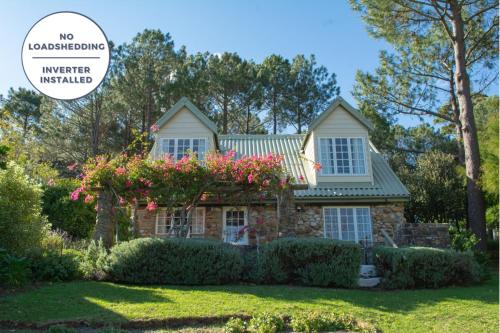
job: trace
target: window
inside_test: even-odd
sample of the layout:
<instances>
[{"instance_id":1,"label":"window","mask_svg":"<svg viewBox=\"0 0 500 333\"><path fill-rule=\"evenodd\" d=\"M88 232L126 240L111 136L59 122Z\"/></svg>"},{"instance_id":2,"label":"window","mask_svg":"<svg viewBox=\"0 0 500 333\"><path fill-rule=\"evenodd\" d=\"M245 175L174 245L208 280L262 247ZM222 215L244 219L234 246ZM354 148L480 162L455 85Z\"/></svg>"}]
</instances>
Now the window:
<instances>
[{"instance_id":1,"label":"window","mask_svg":"<svg viewBox=\"0 0 500 333\"><path fill-rule=\"evenodd\" d=\"M230 243L235 244L244 245L248 244L248 235L246 231L247 221L247 212L246 208L225 207L223 210L223 235L224 241Z\"/></svg>"},{"instance_id":2,"label":"window","mask_svg":"<svg viewBox=\"0 0 500 333\"><path fill-rule=\"evenodd\" d=\"M177 160L181 159L186 155L187 155L189 150L197 154L198 160L203 160L206 152L206 148L207 141L205 138L183 139L172 139L166 138L162 140L161 151L162 155L168 155L172 156Z\"/></svg>"},{"instance_id":3,"label":"window","mask_svg":"<svg viewBox=\"0 0 500 333\"><path fill-rule=\"evenodd\" d=\"M358 242L367 241L371 243L372 241L372 228L371 224L370 211L368 207L356 207L352 208L348 207L326 207L323 209L324 215L324 234L325 238L344 240Z\"/></svg>"},{"instance_id":4,"label":"window","mask_svg":"<svg viewBox=\"0 0 500 333\"><path fill-rule=\"evenodd\" d=\"M173 213L167 214L167 210L164 208L158 210L156 217L156 235L168 235L173 231L172 228L178 228L182 226L181 209L175 209ZM198 207L192 212L192 216L190 228L190 234L195 235L201 235L204 233L205 207Z\"/></svg>"},{"instance_id":5,"label":"window","mask_svg":"<svg viewBox=\"0 0 500 333\"><path fill-rule=\"evenodd\" d=\"M362 175L366 174L366 164L364 144L363 138L320 138L319 146L320 148L320 162L322 165L322 175Z\"/></svg>"}]
</instances>

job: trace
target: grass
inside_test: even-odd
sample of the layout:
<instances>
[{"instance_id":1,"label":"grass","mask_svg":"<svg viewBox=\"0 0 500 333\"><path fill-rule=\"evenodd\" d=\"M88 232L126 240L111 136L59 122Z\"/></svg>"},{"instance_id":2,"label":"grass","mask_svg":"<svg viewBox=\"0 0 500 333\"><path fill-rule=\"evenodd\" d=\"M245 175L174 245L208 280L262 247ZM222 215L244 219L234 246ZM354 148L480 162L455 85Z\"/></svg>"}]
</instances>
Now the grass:
<instances>
[{"instance_id":1,"label":"grass","mask_svg":"<svg viewBox=\"0 0 500 333\"><path fill-rule=\"evenodd\" d=\"M122 323L128 321L191 317L220 316L240 314L251 314L264 311L292 314L306 309L343 312L349 313L362 320L374 322L385 332L498 332L498 299L499 295L498 275L483 285L468 287L458 287L430 290L392 291L376 291L314 288L287 286L257 286L245 285L189 287L185 286L134 286L100 282L83 281L53 284L16 294L0 297L0 320L10 320L25 322L45 323L55 321L65 321L84 320L92 322Z\"/></svg>"}]
</instances>

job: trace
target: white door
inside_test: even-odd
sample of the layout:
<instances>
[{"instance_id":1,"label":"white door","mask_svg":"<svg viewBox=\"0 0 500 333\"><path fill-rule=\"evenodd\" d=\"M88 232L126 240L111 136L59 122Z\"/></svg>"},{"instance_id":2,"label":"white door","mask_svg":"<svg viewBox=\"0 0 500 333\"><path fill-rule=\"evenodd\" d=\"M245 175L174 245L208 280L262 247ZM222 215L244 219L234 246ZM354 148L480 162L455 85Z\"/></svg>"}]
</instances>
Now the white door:
<instances>
[{"instance_id":1,"label":"white door","mask_svg":"<svg viewBox=\"0 0 500 333\"><path fill-rule=\"evenodd\" d=\"M248 224L247 207L223 207L223 238L225 242L237 245L248 245L248 232L247 228Z\"/></svg>"}]
</instances>

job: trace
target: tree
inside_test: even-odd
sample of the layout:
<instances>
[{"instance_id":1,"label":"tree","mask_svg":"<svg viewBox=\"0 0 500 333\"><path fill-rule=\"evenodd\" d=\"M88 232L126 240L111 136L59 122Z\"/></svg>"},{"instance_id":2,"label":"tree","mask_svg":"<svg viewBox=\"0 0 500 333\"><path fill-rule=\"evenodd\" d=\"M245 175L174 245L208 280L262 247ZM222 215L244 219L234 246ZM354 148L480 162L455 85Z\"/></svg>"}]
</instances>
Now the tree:
<instances>
[{"instance_id":1,"label":"tree","mask_svg":"<svg viewBox=\"0 0 500 333\"><path fill-rule=\"evenodd\" d=\"M301 134L304 127L311 123L318 113L324 110L334 97L335 98L340 92L340 88L337 86L335 74L329 74L325 66L317 66L314 54L307 58L302 55L298 55L293 59L290 70L290 83L287 98L287 109L288 123L297 129L297 133Z\"/></svg>"},{"instance_id":2,"label":"tree","mask_svg":"<svg viewBox=\"0 0 500 333\"><path fill-rule=\"evenodd\" d=\"M21 128L23 139L31 129L38 130L39 128L39 121L42 114L40 108L42 101L42 96L34 91L23 88L19 88L17 91L12 88L10 88L6 99L3 106L7 112Z\"/></svg>"},{"instance_id":3,"label":"tree","mask_svg":"<svg viewBox=\"0 0 500 333\"><path fill-rule=\"evenodd\" d=\"M456 226L465 219L465 199L466 199L463 173L456 164L453 155L447 154L437 151L429 151L418 156L414 166L405 166L397 170L400 178L410 192L410 200L405 208L405 217L408 222L413 223L417 222L426 223L452 223Z\"/></svg>"},{"instance_id":4,"label":"tree","mask_svg":"<svg viewBox=\"0 0 500 333\"><path fill-rule=\"evenodd\" d=\"M354 9L361 12L365 21L369 25L370 33L376 37L384 38L395 46L424 44L432 37L434 32L440 31L452 49L454 85L460 111L459 116L463 140L465 163L467 178L468 214L470 228L480 241L477 248L486 249L486 236L484 200L479 183L480 179L480 156L473 110L471 86L469 72L472 66L477 63L488 63L488 59L498 54L498 17L497 13L498 1L494 0L464 1L453 0L433 1L427 2L412 0L397 0L388 2L383 0L370 1L366 0L351 0ZM478 56L471 58L472 53Z\"/></svg>"},{"instance_id":5,"label":"tree","mask_svg":"<svg viewBox=\"0 0 500 333\"><path fill-rule=\"evenodd\" d=\"M263 86L263 107L267 110L266 123L271 123L272 133L276 134L286 126L286 116L285 112L286 106L286 101L288 93L290 81L290 65L289 61L281 56L274 54L265 58L259 68L258 76Z\"/></svg>"},{"instance_id":6,"label":"tree","mask_svg":"<svg viewBox=\"0 0 500 333\"><path fill-rule=\"evenodd\" d=\"M171 105L175 102L171 99L171 93L175 71L176 57L174 49L174 43L168 33L164 34L159 30L151 30L147 29L135 36L130 44L124 44L117 47L113 57L112 76L112 86L121 104L122 110L120 122L124 131L124 136L128 141L133 139L132 130L135 129L142 133L150 134L150 126L160 117L162 105ZM123 146L127 147L130 142L124 142Z\"/></svg>"},{"instance_id":7,"label":"tree","mask_svg":"<svg viewBox=\"0 0 500 333\"><path fill-rule=\"evenodd\" d=\"M221 55L210 55L208 62L209 83L210 94L212 101L214 116L222 134L228 134L231 126L230 121L232 113L239 115L241 110L238 100L239 95L243 89L242 84L242 80L244 73L245 62L235 53L230 53L226 52Z\"/></svg>"}]
</instances>

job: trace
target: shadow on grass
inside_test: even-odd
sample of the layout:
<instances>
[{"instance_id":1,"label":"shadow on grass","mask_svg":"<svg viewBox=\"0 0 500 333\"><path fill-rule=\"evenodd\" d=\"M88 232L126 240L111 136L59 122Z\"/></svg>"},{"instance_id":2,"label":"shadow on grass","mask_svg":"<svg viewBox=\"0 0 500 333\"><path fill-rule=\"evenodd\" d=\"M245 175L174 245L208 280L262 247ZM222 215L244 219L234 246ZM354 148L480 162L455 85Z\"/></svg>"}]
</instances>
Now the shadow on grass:
<instances>
[{"instance_id":1,"label":"shadow on grass","mask_svg":"<svg viewBox=\"0 0 500 333\"><path fill-rule=\"evenodd\" d=\"M143 320L184 319L200 317L211 320L234 314L247 314L258 309L262 311L271 309L296 310L300 309L325 308L348 312L352 310L360 311L373 310L395 313L407 313L423 306L430 306L445 301L463 302L464 308L478 304L498 304L498 275L482 285L427 290L385 291L357 290L301 287L282 285L234 285L212 286L145 286L123 285L105 282L80 281L47 285L40 288L0 298L0 328L11 323L34 323L38 325L45 325L50 322L81 321L92 323L123 323L132 320Z\"/></svg>"}]
</instances>

